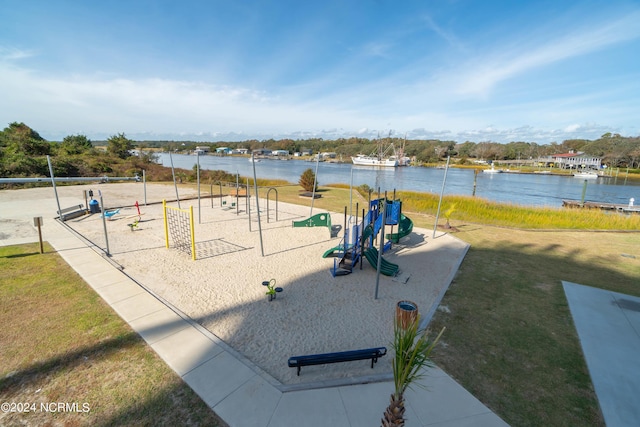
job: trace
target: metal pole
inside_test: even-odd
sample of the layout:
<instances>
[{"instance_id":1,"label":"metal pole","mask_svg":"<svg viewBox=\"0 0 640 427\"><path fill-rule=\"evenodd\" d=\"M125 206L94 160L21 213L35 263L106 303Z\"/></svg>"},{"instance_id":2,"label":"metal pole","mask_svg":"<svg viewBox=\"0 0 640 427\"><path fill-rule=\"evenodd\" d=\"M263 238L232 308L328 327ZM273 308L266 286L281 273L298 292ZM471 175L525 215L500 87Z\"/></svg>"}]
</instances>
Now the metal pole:
<instances>
[{"instance_id":1,"label":"metal pole","mask_svg":"<svg viewBox=\"0 0 640 427\"><path fill-rule=\"evenodd\" d=\"M56 187L54 174L51 161L49 155L47 155L47 159L50 172L51 180L55 195L58 208L58 211L59 215L61 221L62 219L62 212Z\"/></svg>"},{"instance_id":2,"label":"metal pole","mask_svg":"<svg viewBox=\"0 0 640 427\"><path fill-rule=\"evenodd\" d=\"M147 205L147 201L146 184L146 170L143 170L143 184L144 202L145 207Z\"/></svg>"},{"instance_id":3,"label":"metal pole","mask_svg":"<svg viewBox=\"0 0 640 427\"><path fill-rule=\"evenodd\" d=\"M350 195L349 202L349 216L352 217L352 211L353 213L352 205L352 201L353 181L353 165L351 166L350 177L350 192L349 197ZM357 211L356 209L356 213L357 215Z\"/></svg>"},{"instance_id":4,"label":"metal pole","mask_svg":"<svg viewBox=\"0 0 640 427\"><path fill-rule=\"evenodd\" d=\"M100 205L100 207L102 214L103 227L105 236L106 248L106 254L111 257L109 246L107 230L106 221L106 212L103 201L101 190L97 190L99 191Z\"/></svg>"},{"instance_id":5,"label":"metal pole","mask_svg":"<svg viewBox=\"0 0 640 427\"><path fill-rule=\"evenodd\" d=\"M256 173L255 166L254 155L252 152L252 162L253 168L254 182L254 186L256 197L256 205L258 213L258 224L260 240L261 253L264 258L263 239L261 225L260 214L258 198L258 191Z\"/></svg>"},{"instance_id":6,"label":"metal pole","mask_svg":"<svg viewBox=\"0 0 640 427\"><path fill-rule=\"evenodd\" d=\"M247 177L246 184L245 205L247 213L248 213L249 225L249 230L251 233L251 219L250 198L250 193L249 180Z\"/></svg>"},{"instance_id":7,"label":"metal pole","mask_svg":"<svg viewBox=\"0 0 640 427\"><path fill-rule=\"evenodd\" d=\"M179 195L178 194L178 190L176 182L175 173L171 152L169 152L171 165L173 181L176 194L176 197L179 209L181 208L180 203Z\"/></svg>"},{"instance_id":8,"label":"metal pole","mask_svg":"<svg viewBox=\"0 0 640 427\"><path fill-rule=\"evenodd\" d=\"M581 207L584 207L585 198L586 194L587 186L587 181L585 178L583 185L582 193L581 198Z\"/></svg>"},{"instance_id":9,"label":"metal pole","mask_svg":"<svg viewBox=\"0 0 640 427\"><path fill-rule=\"evenodd\" d=\"M380 231L382 234L380 240L380 249L378 253L377 267L376 276L375 299L378 299L379 281L381 272L382 254L384 247L384 227L385 221L383 216L382 219L382 223ZM385 214L386 206L386 196L384 201L379 199L378 204L380 215L383 215Z\"/></svg>"},{"instance_id":10,"label":"metal pole","mask_svg":"<svg viewBox=\"0 0 640 427\"><path fill-rule=\"evenodd\" d=\"M199 159L201 153L197 152L197 184L198 204L199 224L201 224L201 204L200 185L200 163Z\"/></svg>"},{"instance_id":11,"label":"metal pole","mask_svg":"<svg viewBox=\"0 0 640 427\"><path fill-rule=\"evenodd\" d=\"M314 184L313 188L311 206L310 217L313 216L313 208L314 204L316 187L317 183L317 177L320 154L319 152L317 156L315 175L314 176Z\"/></svg>"},{"instance_id":12,"label":"metal pole","mask_svg":"<svg viewBox=\"0 0 640 427\"><path fill-rule=\"evenodd\" d=\"M438 223L439 215L441 207L442 200L445 187L446 179L450 160L450 156L447 157L447 162L445 167L445 171L443 179L442 187L439 200L436 216L434 228L433 233L433 238L435 238Z\"/></svg>"},{"instance_id":13,"label":"metal pole","mask_svg":"<svg viewBox=\"0 0 640 427\"><path fill-rule=\"evenodd\" d=\"M239 174L237 171L236 176L236 215L239 215Z\"/></svg>"}]
</instances>

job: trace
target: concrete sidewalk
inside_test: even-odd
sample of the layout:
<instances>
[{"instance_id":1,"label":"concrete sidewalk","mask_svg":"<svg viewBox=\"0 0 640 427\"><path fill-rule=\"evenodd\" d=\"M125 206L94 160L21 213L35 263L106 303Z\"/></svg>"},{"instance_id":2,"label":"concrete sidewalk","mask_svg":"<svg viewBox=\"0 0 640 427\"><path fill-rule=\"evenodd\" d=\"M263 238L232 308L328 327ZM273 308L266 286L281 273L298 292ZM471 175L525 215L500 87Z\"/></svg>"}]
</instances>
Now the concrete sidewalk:
<instances>
[{"instance_id":1,"label":"concrete sidewalk","mask_svg":"<svg viewBox=\"0 0 640 427\"><path fill-rule=\"evenodd\" d=\"M589 371L607 427L640 426L640 407L637 400L640 395L640 298L568 282L562 282L565 292L583 350Z\"/></svg>"},{"instance_id":2,"label":"concrete sidewalk","mask_svg":"<svg viewBox=\"0 0 640 427\"><path fill-rule=\"evenodd\" d=\"M178 310L151 293L115 266L104 256L57 221L46 217L42 235L65 260L159 355L229 426L259 426L263 427L292 426L338 426L353 427L378 425L394 388L391 380L353 385L343 385L303 390L288 389ZM429 370L425 382L429 389L416 388L406 393L406 426L503 426L508 425L440 369ZM37 241L37 232L34 238L25 237L0 240L1 246ZM23 220L25 210L2 213L3 218L15 216ZM31 206L30 215L36 214Z\"/></svg>"}]
</instances>

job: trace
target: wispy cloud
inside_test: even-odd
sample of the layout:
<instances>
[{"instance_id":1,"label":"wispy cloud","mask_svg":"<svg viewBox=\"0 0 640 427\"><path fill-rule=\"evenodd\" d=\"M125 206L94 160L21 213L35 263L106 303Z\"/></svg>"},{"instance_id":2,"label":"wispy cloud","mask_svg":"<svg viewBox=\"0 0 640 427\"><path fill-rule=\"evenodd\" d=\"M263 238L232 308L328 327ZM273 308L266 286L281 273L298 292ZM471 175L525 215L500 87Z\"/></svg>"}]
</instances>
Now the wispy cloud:
<instances>
[{"instance_id":1,"label":"wispy cloud","mask_svg":"<svg viewBox=\"0 0 640 427\"><path fill-rule=\"evenodd\" d=\"M20 60L31 57L34 55L32 51L18 49L13 47L0 46L0 62L11 62Z\"/></svg>"},{"instance_id":2,"label":"wispy cloud","mask_svg":"<svg viewBox=\"0 0 640 427\"><path fill-rule=\"evenodd\" d=\"M540 42L540 46L535 46L535 41L522 39L517 43L510 46L501 46L496 48L497 52L474 57L471 62L475 64L472 68L472 72L468 73L462 78L458 75L458 79L461 83L457 87L457 93L465 95L485 96L497 85L503 81L537 68L543 67L560 61L600 50L605 47L620 43L640 37L640 12L635 12L614 21L607 22L601 26L586 26L573 32Z\"/></svg>"}]
</instances>

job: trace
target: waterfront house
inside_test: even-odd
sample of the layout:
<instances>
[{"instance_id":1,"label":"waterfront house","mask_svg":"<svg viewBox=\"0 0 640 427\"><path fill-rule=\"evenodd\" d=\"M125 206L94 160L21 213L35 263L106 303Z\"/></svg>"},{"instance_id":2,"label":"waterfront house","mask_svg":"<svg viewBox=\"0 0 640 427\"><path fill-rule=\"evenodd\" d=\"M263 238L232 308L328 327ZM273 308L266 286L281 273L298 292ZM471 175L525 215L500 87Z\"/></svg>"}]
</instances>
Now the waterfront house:
<instances>
[{"instance_id":1,"label":"waterfront house","mask_svg":"<svg viewBox=\"0 0 640 427\"><path fill-rule=\"evenodd\" d=\"M264 148L259 148L252 150L252 152L255 156L266 156L271 155L271 150Z\"/></svg>"},{"instance_id":2,"label":"waterfront house","mask_svg":"<svg viewBox=\"0 0 640 427\"><path fill-rule=\"evenodd\" d=\"M227 147L219 147L217 148L216 149L216 154L221 155L231 154L231 148Z\"/></svg>"},{"instance_id":3,"label":"waterfront house","mask_svg":"<svg viewBox=\"0 0 640 427\"><path fill-rule=\"evenodd\" d=\"M272 150L271 152L271 156L278 157L288 157L290 153L286 150Z\"/></svg>"},{"instance_id":4,"label":"waterfront house","mask_svg":"<svg viewBox=\"0 0 640 427\"><path fill-rule=\"evenodd\" d=\"M599 170L602 166L602 158L596 156L588 155L582 152L571 151L568 153L556 154L539 159L539 162L549 166L554 166L563 169L586 169Z\"/></svg>"}]
</instances>

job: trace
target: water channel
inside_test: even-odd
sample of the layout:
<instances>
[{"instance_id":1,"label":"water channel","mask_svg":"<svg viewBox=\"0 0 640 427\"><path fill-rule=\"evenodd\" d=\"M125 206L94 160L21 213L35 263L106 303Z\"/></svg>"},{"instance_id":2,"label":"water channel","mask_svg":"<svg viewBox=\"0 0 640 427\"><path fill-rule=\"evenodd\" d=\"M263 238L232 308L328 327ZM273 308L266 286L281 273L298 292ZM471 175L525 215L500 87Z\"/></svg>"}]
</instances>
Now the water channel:
<instances>
[{"instance_id":1,"label":"water channel","mask_svg":"<svg viewBox=\"0 0 640 427\"><path fill-rule=\"evenodd\" d=\"M563 200L581 200L586 180L577 177L546 174L514 173L500 173L494 174L478 173L476 181L475 195L489 200L527 206L537 206L560 207ZM338 183L358 185L366 184L375 190L388 191L399 190L438 193L442 190L445 169L414 167L386 168L374 168L343 163L319 162L317 178L319 185ZM585 201L621 204L628 204L631 197L640 203L640 180L627 179L623 170L615 177L602 177L587 180L586 186ZM297 183L302 172L310 167L315 171L316 163L299 160L269 160L265 159L255 163L257 177L265 179L280 179L293 183ZM246 177L253 177L253 164L245 157L203 155L199 157L200 169L220 170ZM474 190L474 171L469 169L448 168L444 191L444 195L472 195ZM170 168L172 159L174 167L191 170L198 161L195 155L187 155L159 153L159 162Z\"/></svg>"}]
</instances>

